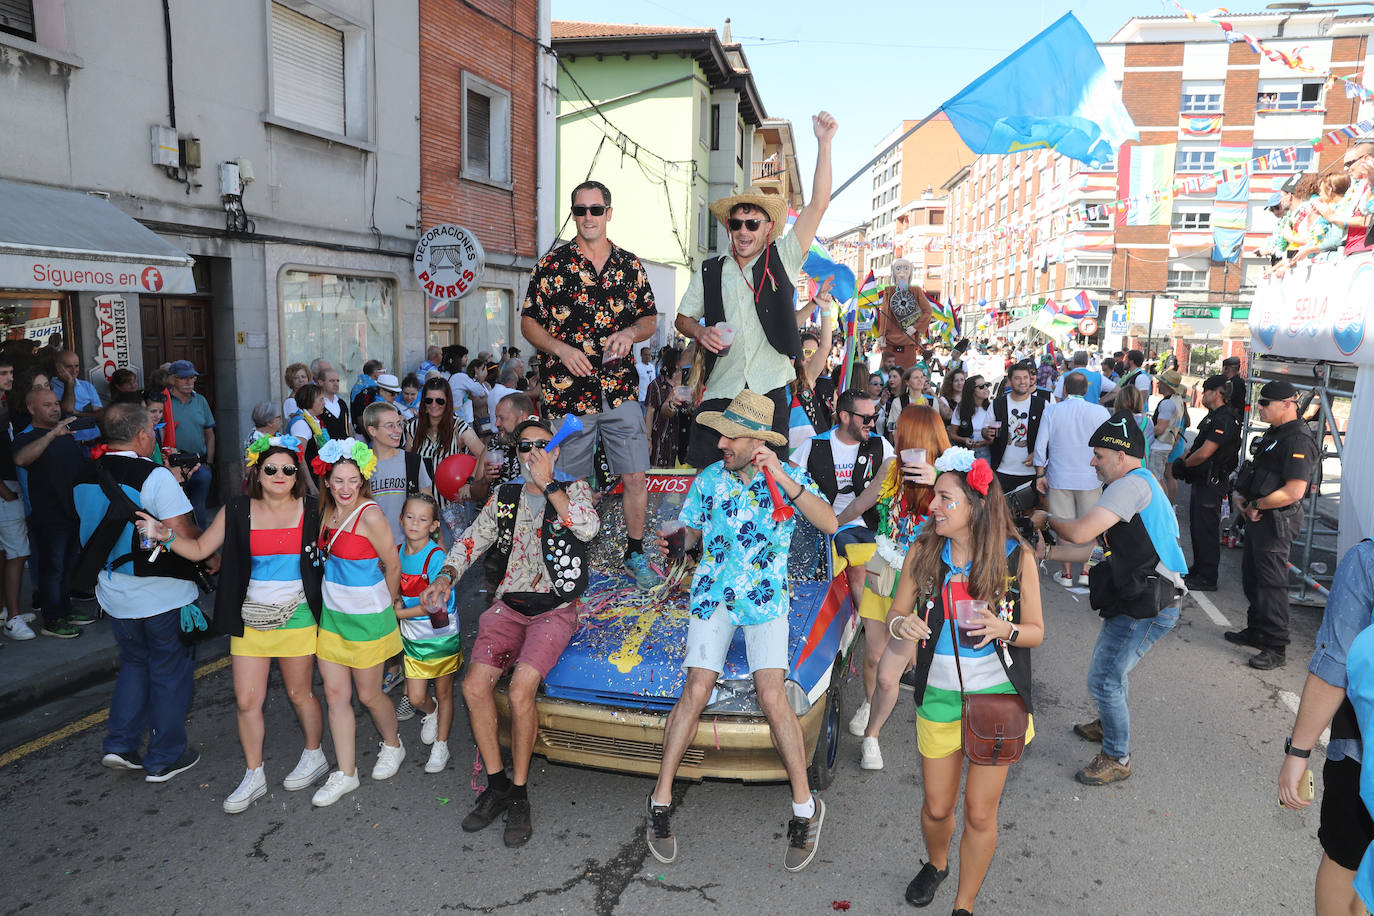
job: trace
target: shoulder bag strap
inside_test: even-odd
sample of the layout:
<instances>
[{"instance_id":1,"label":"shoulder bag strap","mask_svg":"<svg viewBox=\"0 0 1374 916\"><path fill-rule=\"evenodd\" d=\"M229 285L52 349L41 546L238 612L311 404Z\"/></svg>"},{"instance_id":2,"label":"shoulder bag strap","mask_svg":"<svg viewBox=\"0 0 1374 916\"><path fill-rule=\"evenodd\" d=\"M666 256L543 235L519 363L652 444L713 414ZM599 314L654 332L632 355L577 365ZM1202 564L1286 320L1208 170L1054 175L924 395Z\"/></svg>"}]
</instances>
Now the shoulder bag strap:
<instances>
[{"instance_id":1,"label":"shoulder bag strap","mask_svg":"<svg viewBox=\"0 0 1374 916\"><path fill-rule=\"evenodd\" d=\"M345 519L335 531L326 548L326 552L332 552L332 548L335 542L338 538L360 514L364 510L369 506L376 504L369 501L361 504Z\"/></svg>"}]
</instances>

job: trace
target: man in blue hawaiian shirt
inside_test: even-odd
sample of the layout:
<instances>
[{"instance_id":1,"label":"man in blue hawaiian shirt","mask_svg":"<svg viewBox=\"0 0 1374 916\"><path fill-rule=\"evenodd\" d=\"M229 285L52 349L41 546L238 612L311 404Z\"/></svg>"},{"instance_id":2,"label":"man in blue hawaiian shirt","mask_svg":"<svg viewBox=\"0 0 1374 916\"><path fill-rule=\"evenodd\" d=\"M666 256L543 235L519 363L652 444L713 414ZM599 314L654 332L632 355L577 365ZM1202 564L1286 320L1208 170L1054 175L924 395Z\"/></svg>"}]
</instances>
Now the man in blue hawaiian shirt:
<instances>
[{"instance_id":1,"label":"man in blue hawaiian shirt","mask_svg":"<svg viewBox=\"0 0 1374 916\"><path fill-rule=\"evenodd\" d=\"M810 791L801 727L784 694L784 679L789 666L789 613L788 556L796 516L777 522L764 474L771 475L785 499L821 531L832 536L838 527L835 515L804 468L782 464L770 446L786 445L786 437L772 430L773 404L768 397L745 388L724 411L703 411L697 421L719 433L723 459L703 469L694 481L681 511L689 549L701 543L702 556L693 579L685 660L687 679L682 694L666 721L661 768L655 788L648 800L647 841L654 857L665 864L675 861L678 846L669 826L672 783L721 672L737 627L744 629L748 660L760 705L789 778L793 795L784 867L799 872L814 858L825 813L824 801Z\"/></svg>"}]
</instances>

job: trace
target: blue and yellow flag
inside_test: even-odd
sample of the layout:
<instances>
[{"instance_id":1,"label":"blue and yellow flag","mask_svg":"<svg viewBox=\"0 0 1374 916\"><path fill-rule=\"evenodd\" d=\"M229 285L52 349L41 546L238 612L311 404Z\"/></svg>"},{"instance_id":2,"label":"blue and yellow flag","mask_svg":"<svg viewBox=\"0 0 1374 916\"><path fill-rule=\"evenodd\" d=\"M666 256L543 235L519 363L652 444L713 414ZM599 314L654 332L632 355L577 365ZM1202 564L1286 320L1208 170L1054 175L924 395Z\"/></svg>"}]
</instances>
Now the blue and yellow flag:
<instances>
[{"instance_id":1,"label":"blue and yellow flag","mask_svg":"<svg viewBox=\"0 0 1374 916\"><path fill-rule=\"evenodd\" d=\"M967 146L977 154L999 154L1048 147L1066 156L1093 165L1105 164L1125 140L1139 140L1139 134L1089 34L1072 13L1068 13L941 106Z\"/></svg>"}]
</instances>

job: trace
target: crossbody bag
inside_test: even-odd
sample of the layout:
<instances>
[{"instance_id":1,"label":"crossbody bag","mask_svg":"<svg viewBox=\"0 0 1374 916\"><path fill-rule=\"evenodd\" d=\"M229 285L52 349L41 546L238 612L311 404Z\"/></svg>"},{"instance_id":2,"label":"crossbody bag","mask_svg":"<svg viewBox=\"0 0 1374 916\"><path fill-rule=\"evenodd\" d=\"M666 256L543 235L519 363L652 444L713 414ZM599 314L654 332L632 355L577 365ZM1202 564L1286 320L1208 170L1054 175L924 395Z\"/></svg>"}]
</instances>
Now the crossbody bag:
<instances>
[{"instance_id":1,"label":"crossbody bag","mask_svg":"<svg viewBox=\"0 0 1374 916\"><path fill-rule=\"evenodd\" d=\"M991 766L1011 764L1019 760L1024 750L1030 715L1020 694L970 694L965 691L960 662L958 633L951 632L961 696L961 742L964 755L974 764ZM957 622L948 618L945 623L957 627Z\"/></svg>"}]
</instances>

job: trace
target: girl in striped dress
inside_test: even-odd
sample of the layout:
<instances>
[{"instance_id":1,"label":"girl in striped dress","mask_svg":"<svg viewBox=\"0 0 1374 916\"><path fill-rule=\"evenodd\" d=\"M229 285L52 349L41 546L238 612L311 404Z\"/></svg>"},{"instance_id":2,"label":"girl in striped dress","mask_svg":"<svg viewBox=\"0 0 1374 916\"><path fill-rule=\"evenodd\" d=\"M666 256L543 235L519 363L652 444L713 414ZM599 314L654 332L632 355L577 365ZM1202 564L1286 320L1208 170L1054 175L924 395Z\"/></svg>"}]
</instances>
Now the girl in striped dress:
<instances>
[{"instance_id":1,"label":"girl in striped dress","mask_svg":"<svg viewBox=\"0 0 1374 916\"><path fill-rule=\"evenodd\" d=\"M359 786L356 765L355 718L351 700L354 689L384 739L371 775L375 781L392 777L406 754L398 732L397 713L381 689L384 662L402 649L394 608L399 607L400 563L391 528L380 508L371 499L367 480L375 468L376 458L365 444L350 438L325 443L312 465L324 479L321 506L322 527L319 544L325 563L317 656L326 695L331 733L339 766L312 799L314 806L328 806Z\"/></svg>"},{"instance_id":2,"label":"girl in striped dress","mask_svg":"<svg viewBox=\"0 0 1374 916\"><path fill-rule=\"evenodd\" d=\"M426 493L408 497L402 509L401 524L405 542L401 555L401 610L397 611L402 636L407 695L412 706L422 713L421 741L431 746L431 755L424 769L428 773L442 772L450 757L447 743L453 715L453 680L462 660L455 596L451 595L441 610L445 618L441 626L434 625L435 617L419 600L444 563L445 551L436 541L440 525L436 501ZM435 700L428 698L428 686L431 679L435 685Z\"/></svg>"}]
</instances>

